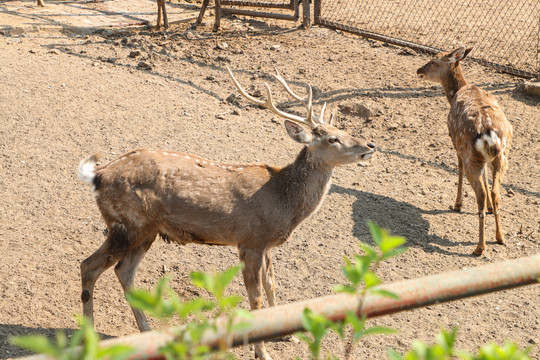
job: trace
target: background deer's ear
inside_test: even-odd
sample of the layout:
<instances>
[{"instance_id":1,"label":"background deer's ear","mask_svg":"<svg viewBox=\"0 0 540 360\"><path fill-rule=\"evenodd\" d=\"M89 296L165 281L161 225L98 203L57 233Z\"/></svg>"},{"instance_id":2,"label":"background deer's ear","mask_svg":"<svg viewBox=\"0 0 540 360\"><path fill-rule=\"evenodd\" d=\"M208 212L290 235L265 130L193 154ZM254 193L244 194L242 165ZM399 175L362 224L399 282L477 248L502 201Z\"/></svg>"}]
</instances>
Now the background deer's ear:
<instances>
[{"instance_id":1,"label":"background deer's ear","mask_svg":"<svg viewBox=\"0 0 540 360\"><path fill-rule=\"evenodd\" d=\"M287 120L285 120L284 124L288 133L291 138L297 142L304 144L306 144L310 143L312 139L312 135L307 133L302 126L299 125L291 121Z\"/></svg>"},{"instance_id":2,"label":"background deer's ear","mask_svg":"<svg viewBox=\"0 0 540 360\"><path fill-rule=\"evenodd\" d=\"M448 56L450 62L458 62L464 59L469 54L472 49L472 47L467 48L463 47L461 47L455 50L450 54Z\"/></svg>"}]
</instances>

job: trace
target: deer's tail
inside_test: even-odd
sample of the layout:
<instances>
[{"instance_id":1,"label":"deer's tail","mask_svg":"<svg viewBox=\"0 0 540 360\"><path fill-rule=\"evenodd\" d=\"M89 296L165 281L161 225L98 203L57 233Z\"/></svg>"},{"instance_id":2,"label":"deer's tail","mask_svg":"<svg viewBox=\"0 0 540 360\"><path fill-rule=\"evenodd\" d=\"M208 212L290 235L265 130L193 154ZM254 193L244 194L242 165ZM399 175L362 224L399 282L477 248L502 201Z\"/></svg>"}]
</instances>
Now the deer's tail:
<instances>
[{"instance_id":1,"label":"deer's tail","mask_svg":"<svg viewBox=\"0 0 540 360\"><path fill-rule=\"evenodd\" d=\"M99 158L99 154L95 154L83 160L79 163L78 174L79 179L89 184L92 184L96 175L96 165Z\"/></svg>"}]
</instances>

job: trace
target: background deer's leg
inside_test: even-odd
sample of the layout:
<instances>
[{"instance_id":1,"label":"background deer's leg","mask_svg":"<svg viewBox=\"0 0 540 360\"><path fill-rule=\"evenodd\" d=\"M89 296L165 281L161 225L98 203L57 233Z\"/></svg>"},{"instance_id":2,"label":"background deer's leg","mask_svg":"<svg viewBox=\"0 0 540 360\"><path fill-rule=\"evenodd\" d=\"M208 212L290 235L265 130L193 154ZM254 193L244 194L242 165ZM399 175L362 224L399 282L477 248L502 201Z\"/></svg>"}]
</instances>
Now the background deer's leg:
<instances>
[{"instance_id":1,"label":"background deer's leg","mask_svg":"<svg viewBox=\"0 0 540 360\"><path fill-rule=\"evenodd\" d=\"M487 211L489 213L493 213L492 196L490 196L488 176L488 168L487 164L484 168L483 175L484 184L486 191Z\"/></svg>"},{"instance_id":2,"label":"background deer's leg","mask_svg":"<svg viewBox=\"0 0 540 360\"><path fill-rule=\"evenodd\" d=\"M261 309L262 305L262 281L263 263L265 257L264 250L239 248L239 252L240 260L243 262L244 266L242 271L245 285L246 287L251 310ZM255 355L261 360L272 360L265 348L264 342L254 343Z\"/></svg>"},{"instance_id":3,"label":"background deer's leg","mask_svg":"<svg viewBox=\"0 0 540 360\"><path fill-rule=\"evenodd\" d=\"M503 176L506 169L506 165L501 158L498 158L493 161L492 166L492 170L493 174L491 195L493 207L493 213L495 218L496 230L496 241L502 245L505 241L502 231L500 217L500 188Z\"/></svg>"},{"instance_id":4,"label":"background deer's leg","mask_svg":"<svg viewBox=\"0 0 540 360\"><path fill-rule=\"evenodd\" d=\"M463 180L464 172L463 161L460 155L458 153L458 186L456 199L455 204L453 208L454 211L461 211L462 206L463 192Z\"/></svg>"},{"instance_id":5,"label":"background deer's leg","mask_svg":"<svg viewBox=\"0 0 540 360\"><path fill-rule=\"evenodd\" d=\"M119 251L111 252L111 245L114 240L110 230L108 237L98 250L80 264L82 287L81 299L83 303L83 315L93 322L93 293L96 281L103 272L121 259L125 255L118 252Z\"/></svg>"},{"instance_id":6,"label":"background deer's leg","mask_svg":"<svg viewBox=\"0 0 540 360\"><path fill-rule=\"evenodd\" d=\"M485 248L485 217L486 195L486 190L484 184L483 176L482 171L483 173L484 164L477 165L471 164L466 164L467 174L467 178L471 185L475 193L478 207L479 227L479 240L478 245L474 252L474 254L478 256L482 254Z\"/></svg>"},{"instance_id":7,"label":"background deer's leg","mask_svg":"<svg viewBox=\"0 0 540 360\"><path fill-rule=\"evenodd\" d=\"M154 241L157 234L154 234L146 238L142 245L131 250L115 267L115 272L122 286L125 293L133 289L134 280L137 269L140 262ZM151 330L143 311L135 308L131 306L134 315L139 329L142 332Z\"/></svg>"}]
</instances>

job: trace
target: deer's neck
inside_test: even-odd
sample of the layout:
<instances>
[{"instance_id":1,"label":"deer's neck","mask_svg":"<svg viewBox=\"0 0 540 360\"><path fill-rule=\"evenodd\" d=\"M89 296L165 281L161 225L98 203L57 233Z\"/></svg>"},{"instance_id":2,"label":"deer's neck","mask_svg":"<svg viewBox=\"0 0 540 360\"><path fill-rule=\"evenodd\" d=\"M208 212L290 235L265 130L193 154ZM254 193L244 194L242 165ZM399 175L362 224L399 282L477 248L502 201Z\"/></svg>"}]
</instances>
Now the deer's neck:
<instances>
[{"instance_id":1,"label":"deer's neck","mask_svg":"<svg viewBox=\"0 0 540 360\"><path fill-rule=\"evenodd\" d=\"M448 75L444 78L442 82L442 86L446 95L448 101L452 106L455 94L464 86L468 85L468 84L463 75L461 68L462 67L458 64L450 70Z\"/></svg>"},{"instance_id":2,"label":"deer's neck","mask_svg":"<svg viewBox=\"0 0 540 360\"><path fill-rule=\"evenodd\" d=\"M306 146L300 153L294 162L282 170L278 182L278 190L283 197L292 213L292 223L293 227L297 226L303 220L318 210L330 186L334 167L323 163L316 157L311 152Z\"/></svg>"}]
</instances>

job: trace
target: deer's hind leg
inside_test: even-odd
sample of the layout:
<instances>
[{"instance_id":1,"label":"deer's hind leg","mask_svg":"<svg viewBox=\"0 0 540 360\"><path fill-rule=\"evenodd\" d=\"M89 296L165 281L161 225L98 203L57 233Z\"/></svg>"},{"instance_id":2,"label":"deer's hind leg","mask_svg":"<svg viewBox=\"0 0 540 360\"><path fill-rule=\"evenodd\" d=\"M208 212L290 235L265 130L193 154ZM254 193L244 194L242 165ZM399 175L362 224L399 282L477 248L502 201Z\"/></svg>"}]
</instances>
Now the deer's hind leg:
<instances>
[{"instance_id":1,"label":"deer's hind leg","mask_svg":"<svg viewBox=\"0 0 540 360\"><path fill-rule=\"evenodd\" d=\"M487 191L484 183L483 174L484 164L465 164L467 178L471 185L476 195L478 209L479 229L479 239L477 247L473 253L478 256L482 254L486 247L485 240L485 217L486 199Z\"/></svg>"},{"instance_id":2,"label":"deer's hind leg","mask_svg":"<svg viewBox=\"0 0 540 360\"><path fill-rule=\"evenodd\" d=\"M483 172L483 176L484 186L486 190L487 214L488 213L493 213L492 197L489 190L490 189L489 185L488 176L488 168L487 164L484 168Z\"/></svg>"},{"instance_id":3,"label":"deer's hind leg","mask_svg":"<svg viewBox=\"0 0 540 360\"><path fill-rule=\"evenodd\" d=\"M460 212L462 208L463 192L463 186L464 168L463 161L461 157L458 152L458 185L456 199L455 203L452 209L452 210Z\"/></svg>"},{"instance_id":4,"label":"deer's hind leg","mask_svg":"<svg viewBox=\"0 0 540 360\"><path fill-rule=\"evenodd\" d=\"M108 234L106 239L99 249L90 256L81 262L80 266L82 287L81 298L83 305L83 315L93 322L93 294L96 281L103 272L116 263L126 255L128 248L125 244L126 242L126 231L124 227L120 225L118 226L112 226L108 228Z\"/></svg>"},{"instance_id":5,"label":"deer's hind leg","mask_svg":"<svg viewBox=\"0 0 540 360\"><path fill-rule=\"evenodd\" d=\"M154 241L157 234L153 233L152 235L148 236L144 242L139 246L129 251L123 259L119 261L115 268L115 272L122 286L125 293L133 289L135 275L140 262ZM139 330L142 332L151 330L150 326L149 326L145 315L143 311L132 306L130 306L135 317Z\"/></svg>"},{"instance_id":6,"label":"deer's hind leg","mask_svg":"<svg viewBox=\"0 0 540 360\"><path fill-rule=\"evenodd\" d=\"M497 157L492 163L492 171L493 175L492 182L493 182L492 187L491 194L493 206L493 213L495 218L496 230L496 241L502 245L505 241L502 231L500 216L500 189L503 176L506 170L507 165L502 157Z\"/></svg>"}]
</instances>

